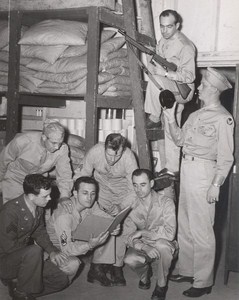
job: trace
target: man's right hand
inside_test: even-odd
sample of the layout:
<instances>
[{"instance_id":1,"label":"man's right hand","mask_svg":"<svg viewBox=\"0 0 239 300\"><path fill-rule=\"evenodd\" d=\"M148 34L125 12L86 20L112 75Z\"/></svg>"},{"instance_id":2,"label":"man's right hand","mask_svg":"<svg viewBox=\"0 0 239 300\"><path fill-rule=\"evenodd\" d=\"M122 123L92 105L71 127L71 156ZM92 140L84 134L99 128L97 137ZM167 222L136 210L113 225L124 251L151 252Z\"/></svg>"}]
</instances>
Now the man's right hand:
<instances>
[{"instance_id":1,"label":"man's right hand","mask_svg":"<svg viewBox=\"0 0 239 300\"><path fill-rule=\"evenodd\" d=\"M104 243L107 239L109 235L109 232L108 231L100 233L97 237L91 237L88 242L90 247L90 249L92 249Z\"/></svg>"},{"instance_id":2,"label":"man's right hand","mask_svg":"<svg viewBox=\"0 0 239 300\"><path fill-rule=\"evenodd\" d=\"M175 122L175 111L177 104L177 102L175 102L172 108L163 109L163 111L164 115L169 123L171 123Z\"/></svg>"},{"instance_id":3,"label":"man's right hand","mask_svg":"<svg viewBox=\"0 0 239 300\"><path fill-rule=\"evenodd\" d=\"M142 252L143 251L152 259L156 259L160 258L158 251L153 247L148 245L144 245L142 248Z\"/></svg>"},{"instance_id":4,"label":"man's right hand","mask_svg":"<svg viewBox=\"0 0 239 300\"><path fill-rule=\"evenodd\" d=\"M68 213L72 214L73 210L73 207L71 199L66 197L63 197L59 199L59 205L61 205L67 213Z\"/></svg>"}]
</instances>

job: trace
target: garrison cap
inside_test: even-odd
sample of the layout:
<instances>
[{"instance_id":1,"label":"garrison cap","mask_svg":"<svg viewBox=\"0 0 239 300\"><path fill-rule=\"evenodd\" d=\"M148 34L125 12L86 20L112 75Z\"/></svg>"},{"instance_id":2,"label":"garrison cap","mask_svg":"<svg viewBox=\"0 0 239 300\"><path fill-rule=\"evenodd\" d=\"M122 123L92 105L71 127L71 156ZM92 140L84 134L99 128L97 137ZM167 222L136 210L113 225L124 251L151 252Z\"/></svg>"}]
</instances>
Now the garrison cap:
<instances>
[{"instance_id":1,"label":"garrison cap","mask_svg":"<svg viewBox=\"0 0 239 300\"><path fill-rule=\"evenodd\" d=\"M204 75L205 79L211 84L215 87L221 92L227 89L233 88L232 87L230 83L225 76L215 69L210 67L208 67Z\"/></svg>"}]
</instances>

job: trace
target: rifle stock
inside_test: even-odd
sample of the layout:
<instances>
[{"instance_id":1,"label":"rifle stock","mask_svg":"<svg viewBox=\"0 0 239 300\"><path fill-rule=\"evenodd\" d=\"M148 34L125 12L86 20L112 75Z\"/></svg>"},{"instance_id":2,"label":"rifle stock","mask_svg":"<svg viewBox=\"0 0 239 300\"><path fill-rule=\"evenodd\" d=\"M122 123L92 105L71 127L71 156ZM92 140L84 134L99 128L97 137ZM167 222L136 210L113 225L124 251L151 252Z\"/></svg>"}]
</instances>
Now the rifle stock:
<instances>
[{"instance_id":1,"label":"rifle stock","mask_svg":"<svg viewBox=\"0 0 239 300\"><path fill-rule=\"evenodd\" d=\"M126 41L133 45L135 47L139 50L149 55L151 55L153 60L154 60L162 66L163 68L168 69L172 71L176 71L177 69L177 65L173 63L168 62L168 61L159 55L157 54L152 50L146 47L129 36L123 31L119 29L118 31L123 35L125 36ZM176 84L179 92L183 99L186 99L188 96L191 90L191 88L185 83L178 83L176 80L175 82Z\"/></svg>"}]
</instances>

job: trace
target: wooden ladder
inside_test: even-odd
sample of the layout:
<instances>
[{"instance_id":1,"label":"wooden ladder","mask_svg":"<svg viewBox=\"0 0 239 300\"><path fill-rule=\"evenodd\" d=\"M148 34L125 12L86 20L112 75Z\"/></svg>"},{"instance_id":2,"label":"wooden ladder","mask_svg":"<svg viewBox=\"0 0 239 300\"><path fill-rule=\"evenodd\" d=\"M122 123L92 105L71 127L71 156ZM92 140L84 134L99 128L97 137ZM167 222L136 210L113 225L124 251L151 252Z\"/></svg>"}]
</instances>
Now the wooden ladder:
<instances>
[{"instance_id":1,"label":"wooden ladder","mask_svg":"<svg viewBox=\"0 0 239 300\"><path fill-rule=\"evenodd\" d=\"M94 50L99 48L99 32L100 22L123 29L126 33L134 39L136 39L136 20L134 4L134 0L123 0L123 15L120 23L116 15L112 17L112 13L107 15L106 9L94 10L92 18L89 18L89 23L88 40L89 46L88 55L92 58L88 62L88 72L87 91L85 99L86 101L86 144L88 149L97 142L97 134L98 114L97 112L98 108L127 108L132 107L134 112L136 133L136 140L138 148L139 167L146 168L152 169L149 143L146 132L145 124L144 101L144 96L142 86L142 75L136 59L133 53L128 48L128 57L129 61L130 77L132 88L132 99L128 99L124 97L114 97L114 99L97 95L97 91L98 69L99 52Z\"/></svg>"}]
</instances>

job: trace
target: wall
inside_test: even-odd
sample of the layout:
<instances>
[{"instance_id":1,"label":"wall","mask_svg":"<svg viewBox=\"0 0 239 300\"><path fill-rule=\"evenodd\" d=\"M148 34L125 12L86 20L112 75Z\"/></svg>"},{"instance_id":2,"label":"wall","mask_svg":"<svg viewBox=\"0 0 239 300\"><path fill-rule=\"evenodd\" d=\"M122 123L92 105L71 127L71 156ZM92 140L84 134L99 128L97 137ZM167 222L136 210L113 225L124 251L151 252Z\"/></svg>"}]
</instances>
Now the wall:
<instances>
[{"instance_id":1,"label":"wall","mask_svg":"<svg viewBox=\"0 0 239 300\"><path fill-rule=\"evenodd\" d=\"M169 9L169 8L177 10L181 15L183 19L183 26L182 30L195 44L198 50L198 59L197 57L198 66L206 66L210 65L215 66L235 66L239 61L239 41L238 37L239 27L239 17L238 19L239 4L239 0L152 0L152 6L154 14L154 21L157 40L160 38L160 33L158 17L162 10Z\"/></svg>"}]
</instances>

